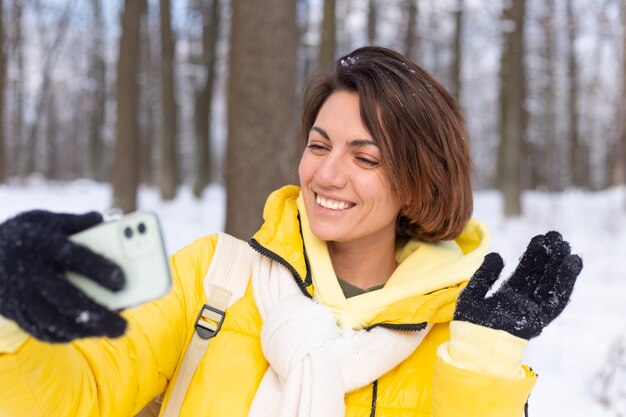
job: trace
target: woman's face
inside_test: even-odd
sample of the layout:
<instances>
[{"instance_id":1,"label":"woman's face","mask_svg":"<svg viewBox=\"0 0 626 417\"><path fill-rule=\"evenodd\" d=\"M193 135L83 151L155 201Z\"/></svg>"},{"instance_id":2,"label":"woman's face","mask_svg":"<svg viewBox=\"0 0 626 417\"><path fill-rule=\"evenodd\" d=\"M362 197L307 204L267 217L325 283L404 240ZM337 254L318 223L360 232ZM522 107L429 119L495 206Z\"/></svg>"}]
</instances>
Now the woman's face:
<instances>
[{"instance_id":1,"label":"woman's face","mask_svg":"<svg viewBox=\"0 0 626 417\"><path fill-rule=\"evenodd\" d=\"M318 238L325 241L344 242L379 243L386 239L395 239L395 224L401 205L392 192L387 174L383 168L380 151L365 127L360 116L358 95L352 92L338 91L329 96L321 108L309 134L308 143L300 161L299 174L303 197L312 231Z\"/></svg>"}]
</instances>

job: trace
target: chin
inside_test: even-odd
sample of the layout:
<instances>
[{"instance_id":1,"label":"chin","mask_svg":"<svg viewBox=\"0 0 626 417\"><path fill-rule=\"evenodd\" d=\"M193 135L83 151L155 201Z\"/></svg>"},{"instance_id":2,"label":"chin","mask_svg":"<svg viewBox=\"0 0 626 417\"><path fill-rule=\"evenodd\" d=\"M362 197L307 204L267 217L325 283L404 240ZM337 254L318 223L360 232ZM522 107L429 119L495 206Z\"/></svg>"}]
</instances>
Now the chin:
<instances>
[{"instance_id":1,"label":"chin","mask_svg":"<svg viewBox=\"0 0 626 417\"><path fill-rule=\"evenodd\" d=\"M311 225L311 230L314 236L323 241L335 241L340 240L339 236L336 232L336 230L332 231L327 229L327 228L322 227L322 228Z\"/></svg>"}]
</instances>

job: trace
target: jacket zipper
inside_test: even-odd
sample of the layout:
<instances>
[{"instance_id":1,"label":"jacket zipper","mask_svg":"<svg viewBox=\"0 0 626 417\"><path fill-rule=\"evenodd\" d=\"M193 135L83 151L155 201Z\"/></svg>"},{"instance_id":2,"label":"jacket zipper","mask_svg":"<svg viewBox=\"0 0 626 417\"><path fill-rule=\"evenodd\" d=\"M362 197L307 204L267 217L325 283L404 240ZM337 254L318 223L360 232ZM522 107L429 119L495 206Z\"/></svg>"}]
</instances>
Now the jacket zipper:
<instances>
[{"instance_id":1,"label":"jacket zipper","mask_svg":"<svg viewBox=\"0 0 626 417\"><path fill-rule=\"evenodd\" d=\"M369 331L377 327L381 327L401 331L418 331L422 330L427 327L427 322L415 323L402 324L398 324L379 322L381 323L375 323L365 328L364 330Z\"/></svg>"},{"instance_id":2,"label":"jacket zipper","mask_svg":"<svg viewBox=\"0 0 626 417\"><path fill-rule=\"evenodd\" d=\"M369 331L376 327L380 327L387 328L400 331L419 331L427 327L427 322L421 322L423 323L407 324L376 323L365 328L366 331ZM375 417L377 400L378 380L375 380L372 385L372 401L371 408L370 417Z\"/></svg>"},{"instance_id":3,"label":"jacket zipper","mask_svg":"<svg viewBox=\"0 0 626 417\"><path fill-rule=\"evenodd\" d=\"M377 396L378 380L375 380L372 385L372 400L370 417L375 417L376 411Z\"/></svg>"},{"instance_id":4,"label":"jacket zipper","mask_svg":"<svg viewBox=\"0 0 626 417\"><path fill-rule=\"evenodd\" d=\"M283 258L277 254L269 250L263 246L255 239L251 238L249 241L249 245L256 251L262 255L272 260L277 262L288 269L292 274L298 286L304 295L309 298L313 298L308 292L306 288L306 284L300 275L290 263Z\"/></svg>"}]
</instances>

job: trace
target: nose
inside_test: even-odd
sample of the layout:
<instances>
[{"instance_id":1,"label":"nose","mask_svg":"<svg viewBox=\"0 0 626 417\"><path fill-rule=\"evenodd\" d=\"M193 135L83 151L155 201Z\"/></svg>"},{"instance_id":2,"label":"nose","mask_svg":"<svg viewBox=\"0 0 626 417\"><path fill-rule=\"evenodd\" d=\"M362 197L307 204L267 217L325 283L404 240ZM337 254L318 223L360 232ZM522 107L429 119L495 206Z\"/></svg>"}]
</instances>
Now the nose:
<instances>
[{"instance_id":1,"label":"nose","mask_svg":"<svg viewBox=\"0 0 626 417\"><path fill-rule=\"evenodd\" d=\"M346 163L340 158L338 154L333 154L331 151L331 154L327 155L319 166L315 174L315 178L317 183L322 186L328 187L341 188L345 186L347 181L348 176Z\"/></svg>"}]
</instances>

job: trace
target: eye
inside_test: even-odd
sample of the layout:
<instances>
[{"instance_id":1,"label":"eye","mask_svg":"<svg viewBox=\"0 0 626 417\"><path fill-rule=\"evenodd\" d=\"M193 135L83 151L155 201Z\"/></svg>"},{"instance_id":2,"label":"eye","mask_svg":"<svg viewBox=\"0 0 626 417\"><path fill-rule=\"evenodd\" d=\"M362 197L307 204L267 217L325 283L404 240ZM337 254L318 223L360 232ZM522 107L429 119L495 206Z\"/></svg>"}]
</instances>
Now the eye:
<instances>
[{"instance_id":1,"label":"eye","mask_svg":"<svg viewBox=\"0 0 626 417\"><path fill-rule=\"evenodd\" d=\"M378 167L380 164L381 163L376 160L372 159L359 156L361 157L356 157L357 161L362 164L368 167Z\"/></svg>"},{"instance_id":2,"label":"eye","mask_svg":"<svg viewBox=\"0 0 626 417\"><path fill-rule=\"evenodd\" d=\"M313 152L314 153L318 153L323 152L327 150L327 147L321 144L315 143L311 143L307 145L307 148Z\"/></svg>"}]
</instances>

